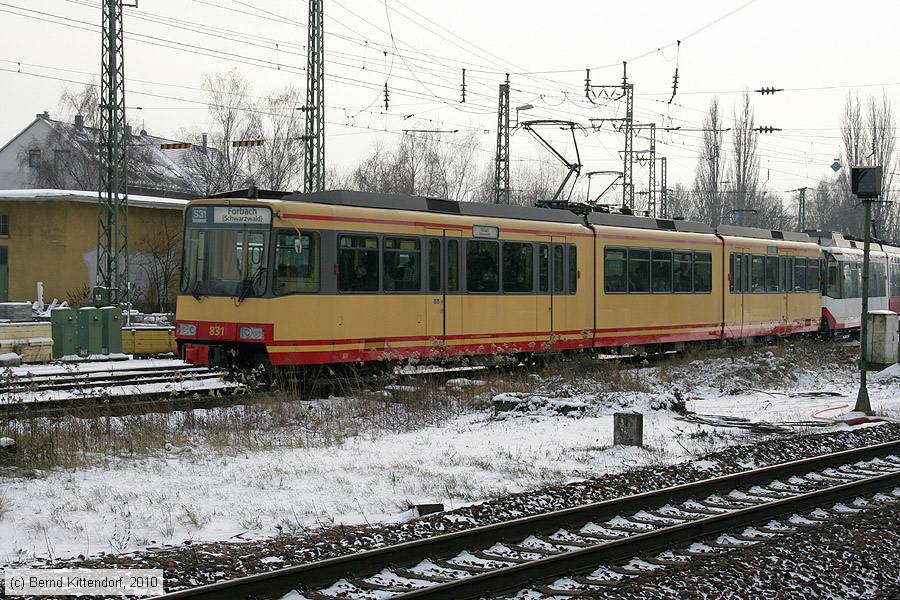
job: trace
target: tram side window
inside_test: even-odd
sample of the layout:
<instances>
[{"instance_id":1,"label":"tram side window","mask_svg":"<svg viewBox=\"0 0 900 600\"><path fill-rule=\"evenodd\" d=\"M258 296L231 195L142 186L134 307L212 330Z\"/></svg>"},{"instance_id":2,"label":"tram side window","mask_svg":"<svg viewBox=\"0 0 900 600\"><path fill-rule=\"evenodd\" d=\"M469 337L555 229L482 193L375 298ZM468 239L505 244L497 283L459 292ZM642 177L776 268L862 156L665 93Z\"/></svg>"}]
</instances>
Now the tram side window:
<instances>
[{"instance_id":1,"label":"tram side window","mask_svg":"<svg viewBox=\"0 0 900 600\"><path fill-rule=\"evenodd\" d=\"M671 293L673 288L672 275L673 266L672 259L672 251L668 250L652 250L652 289L653 293Z\"/></svg>"},{"instance_id":2,"label":"tram side window","mask_svg":"<svg viewBox=\"0 0 900 600\"><path fill-rule=\"evenodd\" d=\"M379 287L378 278L379 246L377 237L353 235L340 236L339 243L339 291L346 292L377 292Z\"/></svg>"},{"instance_id":3,"label":"tram side window","mask_svg":"<svg viewBox=\"0 0 900 600\"><path fill-rule=\"evenodd\" d=\"M627 250L619 248L605 248L604 255L604 287L605 293L622 293L627 291Z\"/></svg>"},{"instance_id":4,"label":"tram side window","mask_svg":"<svg viewBox=\"0 0 900 600\"><path fill-rule=\"evenodd\" d=\"M504 293L530 293L533 289L533 249L531 243L503 242L502 247L502 261L503 289Z\"/></svg>"},{"instance_id":5,"label":"tram side window","mask_svg":"<svg viewBox=\"0 0 900 600\"><path fill-rule=\"evenodd\" d=\"M420 240L413 238L386 238L384 240L383 271L384 291L389 292L418 292L421 288L421 253Z\"/></svg>"},{"instance_id":6,"label":"tram side window","mask_svg":"<svg viewBox=\"0 0 900 600\"><path fill-rule=\"evenodd\" d=\"M843 263L843 270L844 298L856 298L861 296L860 269L858 263Z\"/></svg>"},{"instance_id":7,"label":"tram side window","mask_svg":"<svg viewBox=\"0 0 900 600\"><path fill-rule=\"evenodd\" d=\"M741 271L742 255L735 253L731 253L730 258L730 293L739 293L742 291L741 280Z\"/></svg>"},{"instance_id":8,"label":"tram side window","mask_svg":"<svg viewBox=\"0 0 900 600\"><path fill-rule=\"evenodd\" d=\"M483 293L495 293L499 291L499 277L500 267L498 242L471 240L466 242L466 266L467 288L468 292Z\"/></svg>"},{"instance_id":9,"label":"tram side window","mask_svg":"<svg viewBox=\"0 0 900 600\"><path fill-rule=\"evenodd\" d=\"M441 256L441 240L433 238L429 240L429 291L434 292L438 292L442 289L441 276L441 267L442 263Z\"/></svg>"},{"instance_id":10,"label":"tram side window","mask_svg":"<svg viewBox=\"0 0 900 600\"><path fill-rule=\"evenodd\" d=\"M819 268L819 260L815 259L807 259L807 291L816 292L820 291Z\"/></svg>"},{"instance_id":11,"label":"tram side window","mask_svg":"<svg viewBox=\"0 0 900 600\"><path fill-rule=\"evenodd\" d=\"M780 286L779 291L786 292L790 291L789 277L789 273L790 269L788 257L780 257Z\"/></svg>"},{"instance_id":12,"label":"tram side window","mask_svg":"<svg viewBox=\"0 0 900 600\"><path fill-rule=\"evenodd\" d=\"M841 298L841 274L840 265L833 258L829 258L827 262L827 270L826 293L827 296L833 298Z\"/></svg>"},{"instance_id":13,"label":"tram side window","mask_svg":"<svg viewBox=\"0 0 900 600\"><path fill-rule=\"evenodd\" d=\"M564 250L562 245L553 244L553 273L552 277L553 281L553 293L563 293L564 291L565 274L564 267L565 263L564 258Z\"/></svg>"},{"instance_id":14,"label":"tram side window","mask_svg":"<svg viewBox=\"0 0 900 600\"><path fill-rule=\"evenodd\" d=\"M314 293L319 291L320 285L320 238L317 232L307 233L288 230L278 232L276 238L275 261L273 293L279 295L297 293Z\"/></svg>"},{"instance_id":15,"label":"tram side window","mask_svg":"<svg viewBox=\"0 0 900 600\"><path fill-rule=\"evenodd\" d=\"M676 252L674 254L673 287L675 293L689 293L693 292L693 261L691 252Z\"/></svg>"},{"instance_id":16,"label":"tram side window","mask_svg":"<svg viewBox=\"0 0 900 600\"><path fill-rule=\"evenodd\" d=\"M538 249L539 292L542 293L548 293L550 290L550 253L549 246L545 245L540 245Z\"/></svg>"},{"instance_id":17,"label":"tram side window","mask_svg":"<svg viewBox=\"0 0 900 600\"><path fill-rule=\"evenodd\" d=\"M892 258L890 269L890 286L891 296L900 296L900 260Z\"/></svg>"},{"instance_id":18,"label":"tram side window","mask_svg":"<svg viewBox=\"0 0 900 600\"><path fill-rule=\"evenodd\" d=\"M447 241L447 292L458 292L460 289L460 263L459 240L451 239Z\"/></svg>"},{"instance_id":19,"label":"tram side window","mask_svg":"<svg viewBox=\"0 0 900 600\"><path fill-rule=\"evenodd\" d=\"M753 255L751 258L751 291L755 293L760 293L765 291L765 265L763 256Z\"/></svg>"},{"instance_id":20,"label":"tram side window","mask_svg":"<svg viewBox=\"0 0 900 600\"><path fill-rule=\"evenodd\" d=\"M779 258L774 256L766 256L766 271L765 275L766 291L769 292L778 292L780 283L779 264Z\"/></svg>"},{"instance_id":21,"label":"tram side window","mask_svg":"<svg viewBox=\"0 0 900 600\"><path fill-rule=\"evenodd\" d=\"M577 247L573 245L568 245L568 294L574 294L577 292L578 270L577 251Z\"/></svg>"},{"instance_id":22,"label":"tram side window","mask_svg":"<svg viewBox=\"0 0 900 600\"><path fill-rule=\"evenodd\" d=\"M793 283L795 292L801 292L806 290L806 259L802 258L795 258L793 259L794 264L793 273L794 271Z\"/></svg>"},{"instance_id":23,"label":"tram side window","mask_svg":"<svg viewBox=\"0 0 900 600\"><path fill-rule=\"evenodd\" d=\"M694 293L707 293L712 291L712 257L710 252L694 252Z\"/></svg>"},{"instance_id":24,"label":"tram side window","mask_svg":"<svg viewBox=\"0 0 900 600\"><path fill-rule=\"evenodd\" d=\"M872 297L884 297L886 293L885 284L885 264L872 262L870 264L869 295Z\"/></svg>"},{"instance_id":25,"label":"tram side window","mask_svg":"<svg viewBox=\"0 0 900 600\"><path fill-rule=\"evenodd\" d=\"M629 249L628 254L628 291L634 293L646 293L650 291L651 275L651 254L650 250L644 249Z\"/></svg>"}]
</instances>

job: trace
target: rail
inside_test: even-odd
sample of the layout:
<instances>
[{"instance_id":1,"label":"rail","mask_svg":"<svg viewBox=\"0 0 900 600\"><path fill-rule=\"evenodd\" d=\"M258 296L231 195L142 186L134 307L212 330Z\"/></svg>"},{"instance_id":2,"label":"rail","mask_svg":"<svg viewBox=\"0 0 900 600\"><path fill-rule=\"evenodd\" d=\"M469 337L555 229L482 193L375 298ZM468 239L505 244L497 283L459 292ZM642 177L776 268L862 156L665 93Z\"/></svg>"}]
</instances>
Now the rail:
<instances>
[{"instance_id":1,"label":"rail","mask_svg":"<svg viewBox=\"0 0 900 600\"><path fill-rule=\"evenodd\" d=\"M342 597L363 596L376 590L381 597L403 598L460 599L512 591L533 582L591 570L602 563L669 546L839 500L867 494L900 485L900 458L883 460L900 452L900 442L892 442L781 464L467 530L170 593L159 598L166 600L209 600L251 598L277 598L299 589L302 597L316 600L336 597L321 591L341 580L348 589ZM815 473L801 484L783 484L774 488L774 482ZM620 524L581 529L597 521L618 519ZM426 560L435 567L429 572L411 570ZM667 514L659 509L684 503L690 504ZM883 459L860 467L848 466L873 459ZM458 560L461 552L470 559Z\"/></svg>"}]
</instances>

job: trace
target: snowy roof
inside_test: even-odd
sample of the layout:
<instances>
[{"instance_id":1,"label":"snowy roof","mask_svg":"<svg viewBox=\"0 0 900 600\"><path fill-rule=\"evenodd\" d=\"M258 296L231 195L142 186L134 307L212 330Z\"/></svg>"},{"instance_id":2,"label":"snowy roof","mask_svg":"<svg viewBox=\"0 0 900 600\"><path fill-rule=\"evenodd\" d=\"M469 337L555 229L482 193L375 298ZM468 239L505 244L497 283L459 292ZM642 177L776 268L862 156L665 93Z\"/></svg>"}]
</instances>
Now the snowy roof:
<instances>
[{"instance_id":1,"label":"snowy roof","mask_svg":"<svg viewBox=\"0 0 900 600\"><path fill-rule=\"evenodd\" d=\"M175 140L152 135L142 130L132 134L127 141L132 153L139 148L140 158L129 169L129 188L145 191L155 195L195 198L207 195L205 186L191 165L220 153L216 148L189 145L185 148L161 149L162 144L184 144L183 140ZM61 143L90 156L95 155L99 130L86 125L80 126L51 118L39 115L24 129L3 146L0 151L11 145L28 130L42 123L58 134L57 144Z\"/></svg>"},{"instance_id":2,"label":"snowy roof","mask_svg":"<svg viewBox=\"0 0 900 600\"><path fill-rule=\"evenodd\" d=\"M14 190L0 190L0 201L7 200L17 200L21 201L34 200L69 200L79 202L87 202L96 203L98 199L98 192L94 191L68 190L44 189L18 189ZM129 206L181 210L187 205L188 200L172 198L166 198L138 195L128 195Z\"/></svg>"}]
</instances>

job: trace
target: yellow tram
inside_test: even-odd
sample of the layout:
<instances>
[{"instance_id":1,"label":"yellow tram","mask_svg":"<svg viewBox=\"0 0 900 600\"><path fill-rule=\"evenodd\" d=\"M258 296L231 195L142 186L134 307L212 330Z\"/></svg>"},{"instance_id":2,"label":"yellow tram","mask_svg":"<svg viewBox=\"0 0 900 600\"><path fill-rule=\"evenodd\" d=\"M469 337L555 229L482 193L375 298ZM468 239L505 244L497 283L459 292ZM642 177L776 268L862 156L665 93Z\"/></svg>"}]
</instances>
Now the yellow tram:
<instances>
[{"instance_id":1,"label":"yellow tram","mask_svg":"<svg viewBox=\"0 0 900 600\"><path fill-rule=\"evenodd\" d=\"M701 224L604 213L577 214L567 210L465 203L429 198L340 191L307 194L274 194L261 198L217 197L191 202L186 210L181 284L177 307L176 335L183 357L194 363L288 366L390 361L404 359L431 361L463 356L540 353L593 348L667 346L688 342L787 334L818 329L818 295L806 282L818 281L819 249L805 235L728 227L715 231Z\"/></svg>"}]
</instances>

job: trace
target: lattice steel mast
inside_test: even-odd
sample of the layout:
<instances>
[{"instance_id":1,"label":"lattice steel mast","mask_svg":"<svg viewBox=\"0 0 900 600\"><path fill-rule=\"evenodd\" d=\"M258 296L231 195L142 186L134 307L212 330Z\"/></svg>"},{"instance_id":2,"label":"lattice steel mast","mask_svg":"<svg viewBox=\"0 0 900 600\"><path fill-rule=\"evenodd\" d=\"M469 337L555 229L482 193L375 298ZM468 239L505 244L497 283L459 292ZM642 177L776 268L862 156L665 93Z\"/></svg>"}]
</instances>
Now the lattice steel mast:
<instances>
[{"instance_id":1,"label":"lattice steel mast","mask_svg":"<svg viewBox=\"0 0 900 600\"><path fill-rule=\"evenodd\" d=\"M304 192L308 193L325 190L325 159L324 136L325 113L324 108L324 23L323 0L309 0L307 80L307 91L305 111L304 159Z\"/></svg>"},{"instance_id":2,"label":"lattice steel mast","mask_svg":"<svg viewBox=\"0 0 900 600\"><path fill-rule=\"evenodd\" d=\"M627 80L627 63L623 62L623 72L622 83L597 85L591 83L590 76L590 69L586 70L585 89L586 98L591 102L596 104L596 97L600 95L612 100L620 100L624 98L626 105L625 117L590 119L595 128L599 128L605 122L611 123L616 131L624 133L625 138L623 155L622 184L623 189L622 206L633 210L635 194L633 176L634 151L633 147L634 133L634 86ZM610 94L610 90L616 90L615 95Z\"/></svg>"},{"instance_id":3,"label":"lattice steel mast","mask_svg":"<svg viewBox=\"0 0 900 600\"><path fill-rule=\"evenodd\" d=\"M510 91L509 76L507 75L505 83L501 84L499 88L498 123L495 174L495 204L510 204L510 157L509 153L510 145Z\"/></svg>"},{"instance_id":4,"label":"lattice steel mast","mask_svg":"<svg viewBox=\"0 0 900 600\"><path fill-rule=\"evenodd\" d=\"M624 125L625 141L623 157L623 206L630 209L634 209L634 193L633 170L634 159L633 142L634 132L633 123L634 85L627 82L627 63L623 63L623 71L622 88L625 94L626 100L626 115L624 119Z\"/></svg>"},{"instance_id":5,"label":"lattice steel mast","mask_svg":"<svg viewBox=\"0 0 900 600\"><path fill-rule=\"evenodd\" d=\"M127 303L129 299L128 278L128 206L127 183L127 152L124 77L123 25L123 7L138 5L124 5L122 0L103 0L102 17L102 60L99 137L98 141L99 167L96 283L94 290L94 302L99 305Z\"/></svg>"},{"instance_id":6,"label":"lattice steel mast","mask_svg":"<svg viewBox=\"0 0 900 600\"><path fill-rule=\"evenodd\" d=\"M667 166L667 161L666 157L661 157L658 159L660 162L660 167L659 171L660 179L659 195L660 201L660 217L667 220L669 217L668 213Z\"/></svg>"}]
</instances>

